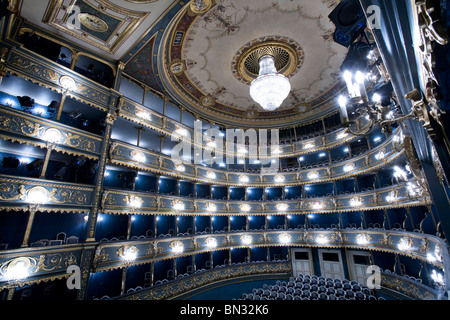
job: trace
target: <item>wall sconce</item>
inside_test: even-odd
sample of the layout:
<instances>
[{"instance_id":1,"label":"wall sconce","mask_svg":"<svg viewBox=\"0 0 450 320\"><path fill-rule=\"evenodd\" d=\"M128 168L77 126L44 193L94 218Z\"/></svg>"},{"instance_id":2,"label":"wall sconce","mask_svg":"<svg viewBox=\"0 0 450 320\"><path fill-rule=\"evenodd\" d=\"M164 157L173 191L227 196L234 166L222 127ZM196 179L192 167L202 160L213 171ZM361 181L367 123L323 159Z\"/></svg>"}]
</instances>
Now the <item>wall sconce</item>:
<instances>
[{"instance_id":1,"label":"wall sconce","mask_svg":"<svg viewBox=\"0 0 450 320\"><path fill-rule=\"evenodd\" d=\"M320 244L327 244L329 243L329 239L324 235L318 235L316 238L316 242Z\"/></svg>"},{"instance_id":2,"label":"wall sconce","mask_svg":"<svg viewBox=\"0 0 450 320\"><path fill-rule=\"evenodd\" d=\"M280 212L285 212L289 207L289 205L285 203L280 203L276 205L277 210Z\"/></svg>"},{"instance_id":3,"label":"wall sconce","mask_svg":"<svg viewBox=\"0 0 450 320\"><path fill-rule=\"evenodd\" d=\"M217 247L218 243L217 244L217 239L213 238L214 237L210 237L205 240L205 242L207 247L212 249Z\"/></svg>"},{"instance_id":4,"label":"wall sconce","mask_svg":"<svg viewBox=\"0 0 450 320\"><path fill-rule=\"evenodd\" d=\"M320 172L314 171L307 174L308 179L314 180L318 178L320 174L318 173Z\"/></svg>"},{"instance_id":5,"label":"wall sconce","mask_svg":"<svg viewBox=\"0 0 450 320\"><path fill-rule=\"evenodd\" d=\"M348 164L344 166L343 171L347 173L353 171L355 168L356 167L354 163L350 163L352 164Z\"/></svg>"},{"instance_id":6,"label":"wall sconce","mask_svg":"<svg viewBox=\"0 0 450 320\"><path fill-rule=\"evenodd\" d=\"M49 143L56 144L60 143L63 137L62 132L55 128L50 128L46 130L42 137L43 139Z\"/></svg>"},{"instance_id":7,"label":"wall sconce","mask_svg":"<svg viewBox=\"0 0 450 320\"><path fill-rule=\"evenodd\" d=\"M409 237L402 237L399 241L398 245L398 249L401 251L407 251L412 249L414 243L412 239Z\"/></svg>"},{"instance_id":8,"label":"wall sconce","mask_svg":"<svg viewBox=\"0 0 450 320\"><path fill-rule=\"evenodd\" d=\"M355 207L360 207L362 204L362 199L359 197L355 197L351 199L350 198L349 204L350 202L350 206Z\"/></svg>"},{"instance_id":9,"label":"wall sconce","mask_svg":"<svg viewBox=\"0 0 450 320\"><path fill-rule=\"evenodd\" d=\"M40 186L36 186L28 190L27 194L26 201L32 204L39 205L46 204L49 200L49 191L45 188Z\"/></svg>"},{"instance_id":10,"label":"wall sconce","mask_svg":"<svg viewBox=\"0 0 450 320\"><path fill-rule=\"evenodd\" d=\"M180 163L181 164L177 164L176 163L175 168L178 172L185 172L186 169L184 165Z\"/></svg>"},{"instance_id":11,"label":"wall sconce","mask_svg":"<svg viewBox=\"0 0 450 320\"><path fill-rule=\"evenodd\" d=\"M251 206L248 204L244 204L240 205L240 207L241 211L245 212L249 212L251 210Z\"/></svg>"},{"instance_id":12,"label":"wall sconce","mask_svg":"<svg viewBox=\"0 0 450 320\"><path fill-rule=\"evenodd\" d=\"M184 244L180 241L172 241L169 246L172 252L176 254L180 254L184 252Z\"/></svg>"},{"instance_id":13,"label":"wall sconce","mask_svg":"<svg viewBox=\"0 0 450 320\"><path fill-rule=\"evenodd\" d=\"M240 182L243 183L248 183L249 181L249 177L245 175L243 175L239 177Z\"/></svg>"},{"instance_id":14,"label":"wall sconce","mask_svg":"<svg viewBox=\"0 0 450 320\"><path fill-rule=\"evenodd\" d=\"M278 236L278 238L279 242L285 244L290 243L292 239L291 235L290 235L286 233L283 233Z\"/></svg>"},{"instance_id":15,"label":"wall sconce","mask_svg":"<svg viewBox=\"0 0 450 320\"><path fill-rule=\"evenodd\" d=\"M217 209L216 205L213 203L208 203L206 206L206 210L209 212L215 212Z\"/></svg>"},{"instance_id":16,"label":"wall sconce","mask_svg":"<svg viewBox=\"0 0 450 320\"><path fill-rule=\"evenodd\" d=\"M274 177L274 181L277 183L283 183L285 181L285 177L282 175L278 175Z\"/></svg>"},{"instance_id":17,"label":"wall sconce","mask_svg":"<svg viewBox=\"0 0 450 320\"><path fill-rule=\"evenodd\" d=\"M216 174L212 171L208 171L207 170L206 175L208 179L214 179L216 178Z\"/></svg>"},{"instance_id":18,"label":"wall sconce","mask_svg":"<svg viewBox=\"0 0 450 320\"><path fill-rule=\"evenodd\" d=\"M21 257L10 260L4 263L0 266L0 273L4 276L6 280L11 281L18 281L26 279L32 273L37 271L37 262L35 259L27 257Z\"/></svg>"},{"instance_id":19,"label":"wall sconce","mask_svg":"<svg viewBox=\"0 0 450 320\"><path fill-rule=\"evenodd\" d=\"M74 91L76 88L76 83L74 79L68 76L62 76L59 80L59 82L62 88L66 91Z\"/></svg>"},{"instance_id":20,"label":"wall sconce","mask_svg":"<svg viewBox=\"0 0 450 320\"><path fill-rule=\"evenodd\" d=\"M136 260L139 251L137 247L133 246L123 246L119 248L116 253L122 259L128 262L130 262Z\"/></svg>"},{"instance_id":21,"label":"wall sconce","mask_svg":"<svg viewBox=\"0 0 450 320\"><path fill-rule=\"evenodd\" d=\"M146 157L145 154L140 151L136 150L134 150L130 152L130 154L134 161L138 162L139 163L144 163L146 161Z\"/></svg>"},{"instance_id":22,"label":"wall sconce","mask_svg":"<svg viewBox=\"0 0 450 320\"><path fill-rule=\"evenodd\" d=\"M137 209L142 207L143 202L142 198L139 197L134 195L127 195L124 200L125 200L126 204L134 209Z\"/></svg>"},{"instance_id":23,"label":"wall sconce","mask_svg":"<svg viewBox=\"0 0 450 320\"><path fill-rule=\"evenodd\" d=\"M366 245L371 242L371 237L369 235L365 234L357 234L355 238L358 245Z\"/></svg>"},{"instance_id":24,"label":"wall sconce","mask_svg":"<svg viewBox=\"0 0 450 320\"><path fill-rule=\"evenodd\" d=\"M251 244L253 240L252 236L248 235L242 235L240 238L241 242L246 245L250 245Z\"/></svg>"},{"instance_id":25,"label":"wall sconce","mask_svg":"<svg viewBox=\"0 0 450 320\"><path fill-rule=\"evenodd\" d=\"M177 212L179 211L183 211L185 209L185 205L182 201L178 200L176 200L172 202L172 206Z\"/></svg>"}]
</instances>

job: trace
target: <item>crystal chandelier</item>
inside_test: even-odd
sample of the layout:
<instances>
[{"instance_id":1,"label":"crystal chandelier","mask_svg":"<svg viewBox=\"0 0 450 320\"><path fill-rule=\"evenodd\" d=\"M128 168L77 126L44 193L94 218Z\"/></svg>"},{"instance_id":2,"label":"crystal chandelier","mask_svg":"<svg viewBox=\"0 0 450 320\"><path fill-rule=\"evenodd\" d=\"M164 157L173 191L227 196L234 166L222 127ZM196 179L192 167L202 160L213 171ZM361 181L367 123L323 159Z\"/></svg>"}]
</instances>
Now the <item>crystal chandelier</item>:
<instances>
[{"instance_id":1,"label":"crystal chandelier","mask_svg":"<svg viewBox=\"0 0 450 320\"><path fill-rule=\"evenodd\" d=\"M250 89L250 94L253 100L262 106L262 108L268 111L273 111L280 107L283 102L289 95L291 88L288 78L283 75L278 73L275 66L274 58L269 55L264 55L259 61L260 70L259 75L251 84Z\"/></svg>"}]
</instances>

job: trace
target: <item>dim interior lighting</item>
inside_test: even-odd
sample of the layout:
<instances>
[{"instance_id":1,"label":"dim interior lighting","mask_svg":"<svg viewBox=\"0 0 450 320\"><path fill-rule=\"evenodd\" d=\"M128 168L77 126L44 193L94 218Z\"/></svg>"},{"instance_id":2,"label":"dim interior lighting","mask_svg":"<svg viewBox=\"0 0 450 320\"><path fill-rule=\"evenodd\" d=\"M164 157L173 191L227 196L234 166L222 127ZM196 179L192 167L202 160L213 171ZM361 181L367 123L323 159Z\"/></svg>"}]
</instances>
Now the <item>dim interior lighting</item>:
<instances>
[{"instance_id":1,"label":"dim interior lighting","mask_svg":"<svg viewBox=\"0 0 450 320\"><path fill-rule=\"evenodd\" d=\"M132 156L133 160L139 163L144 163L146 161L146 157L143 152L135 150L134 149L131 153L131 158Z\"/></svg>"},{"instance_id":2,"label":"dim interior lighting","mask_svg":"<svg viewBox=\"0 0 450 320\"><path fill-rule=\"evenodd\" d=\"M27 194L27 198L26 198L28 203L37 204L44 204L48 202L49 200L49 191L45 188L40 186L36 186L28 190Z\"/></svg>"},{"instance_id":3,"label":"dim interior lighting","mask_svg":"<svg viewBox=\"0 0 450 320\"><path fill-rule=\"evenodd\" d=\"M320 152L319 157L325 157L328 155L325 153L321 153Z\"/></svg>"},{"instance_id":4,"label":"dim interior lighting","mask_svg":"<svg viewBox=\"0 0 450 320\"><path fill-rule=\"evenodd\" d=\"M398 249L402 251L407 251L411 249L413 245L413 240L411 238L407 237L402 237L399 241L398 245Z\"/></svg>"},{"instance_id":5,"label":"dim interior lighting","mask_svg":"<svg viewBox=\"0 0 450 320\"><path fill-rule=\"evenodd\" d=\"M278 238L279 242L285 244L290 243L292 239L291 235L290 235L286 233L283 233L278 236Z\"/></svg>"},{"instance_id":6,"label":"dim interior lighting","mask_svg":"<svg viewBox=\"0 0 450 320\"><path fill-rule=\"evenodd\" d=\"M285 181L285 177L282 175L278 175L274 177L274 181L277 183L281 183Z\"/></svg>"},{"instance_id":7,"label":"dim interior lighting","mask_svg":"<svg viewBox=\"0 0 450 320\"><path fill-rule=\"evenodd\" d=\"M217 239L212 237L210 237L205 240L205 242L207 247L210 248L216 248L218 244Z\"/></svg>"},{"instance_id":8,"label":"dim interior lighting","mask_svg":"<svg viewBox=\"0 0 450 320\"><path fill-rule=\"evenodd\" d=\"M84 217L84 221L87 222L88 222L89 218L89 215L85 215Z\"/></svg>"},{"instance_id":9,"label":"dim interior lighting","mask_svg":"<svg viewBox=\"0 0 450 320\"><path fill-rule=\"evenodd\" d=\"M47 115L47 110L42 107L38 107L40 106L33 108L33 111L32 112L37 115L43 116Z\"/></svg>"},{"instance_id":10,"label":"dim interior lighting","mask_svg":"<svg viewBox=\"0 0 450 320\"><path fill-rule=\"evenodd\" d=\"M243 212L249 212L251 210L251 206L248 204L242 204L240 207Z\"/></svg>"},{"instance_id":11,"label":"dim interior lighting","mask_svg":"<svg viewBox=\"0 0 450 320\"><path fill-rule=\"evenodd\" d=\"M12 107L14 104L13 100L9 99L6 99L4 102L5 105L9 107Z\"/></svg>"},{"instance_id":12,"label":"dim interior lighting","mask_svg":"<svg viewBox=\"0 0 450 320\"><path fill-rule=\"evenodd\" d=\"M46 130L43 136L43 139L48 142L51 143L60 143L63 136L61 132L57 129L55 128L50 128Z\"/></svg>"},{"instance_id":13,"label":"dim interior lighting","mask_svg":"<svg viewBox=\"0 0 450 320\"><path fill-rule=\"evenodd\" d=\"M300 161L304 161L306 159L304 157L300 157L299 160Z\"/></svg>"},{"instance_id":14,"label":"dim interior lighting","mask_svg":"<svg viewBox=\"0 0 450 320\"><path fill-rule=\"evenodd\" d=\"M290 219L291 221L292 217L291 215L287 215L286 217L289 221Z\"/></svg>"},{"instance_id":15,"label":"dim interior lighting","mask_svg":"<svg viewBox=\"0 0 450 320\"><path fill-rule=\"evenodd\" d=\"M382 140L382 138L380 137L375 137L374 140L374 142L378 142Z\"/></svg>"},{"instance_id":16,"label":"dim interior lighting","mask_svg":"<svg viewBox=\"0 0 450 320\"><path fill-rule=\"evenodd\" d=\"M207 178L211 179L215 179L216 178L216 174L212 171L207 171L206 174Z\"/></svg>"},{"instance_id":17,"label":"dim interior lighting","mask_svg":"<svg viewBox=\"0 0 450 320\"><path fill-rule=\"evenodd\" d=\"M269 215L268 217L267 215L267 220L271 220L272 218L273 217Z\"/></svg>"},{"instance_id":18,"label":"dim interior lighting","mask_svg":"<svg viewBox=\"0 0 450 320\"><path fill-rule=\"evenodd\" d=\"M103 216L99 214L97 220L98 222L102 222L104 219L104 217Z\"/></svg>"},{"instance_id":19,"label":"dim interior lighting","mask_svg":"<svg viewBox=\"0 0 450 320\"><path fill-rule=\"evenodd\" d=\"M248 235L242 235L240 238L242 243L246 245L250 245L251 244L253 240L252 236Z\"/></svg>"},{"instance_id":20,"label":"dim interior lighting","mask_svg":"<svg viewBox=\"0 0 450 320\"><path fill-rule=\"evenodd\" d=\"M180 241L174 241L168 246L170 247L172 252L176 254L180 254L183 253L184 249L184 244Z\"/></svg>"}]
</instances>

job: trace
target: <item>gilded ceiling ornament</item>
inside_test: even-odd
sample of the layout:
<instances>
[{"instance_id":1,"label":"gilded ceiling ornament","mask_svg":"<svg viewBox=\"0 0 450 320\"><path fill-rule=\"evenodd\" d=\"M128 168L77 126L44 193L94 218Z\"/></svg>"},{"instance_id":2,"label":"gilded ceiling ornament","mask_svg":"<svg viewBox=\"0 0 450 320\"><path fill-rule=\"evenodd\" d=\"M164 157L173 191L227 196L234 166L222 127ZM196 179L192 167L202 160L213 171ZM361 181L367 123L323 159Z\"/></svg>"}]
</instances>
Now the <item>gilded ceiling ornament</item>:
<instances>
[{"instance_id":1,"label":"gilded ceiling ornament","mask_svg":"<svg viewBox=\"0 0 450 320\"><path fill-rule=\"evenodd\" d=\"M109 28L107 23L105 21L98 17L94 15L87 13L80 13L77 17L81 24L90 30L94 31L95 32L101 32L99 33L107 32Z\"/></svg>"},{"instance_id":2,"label":"gilded ceiling ornament","mask_svg":"<svg viewBox=\"0 0 450 320\"><path fill-rule=\"evenodd\" d=\"M191 11L197 14L201 14L205 13L212 8L212 1L210 0L192 0L192 1L190 5L190 9L193 10Z\"/></svg>"},{"instance_id":3,"label":"gilded ceiling ornament","mask_svg":"<svg viewBox=\"0 0 450 320\"><path fill-rule=\"evenodd\" d=\"M170 72L175 75L181 74L182 73L186 70L186 66L184 62L183 61L175 60L170 66Z\"/></svg>"}]
</instances>

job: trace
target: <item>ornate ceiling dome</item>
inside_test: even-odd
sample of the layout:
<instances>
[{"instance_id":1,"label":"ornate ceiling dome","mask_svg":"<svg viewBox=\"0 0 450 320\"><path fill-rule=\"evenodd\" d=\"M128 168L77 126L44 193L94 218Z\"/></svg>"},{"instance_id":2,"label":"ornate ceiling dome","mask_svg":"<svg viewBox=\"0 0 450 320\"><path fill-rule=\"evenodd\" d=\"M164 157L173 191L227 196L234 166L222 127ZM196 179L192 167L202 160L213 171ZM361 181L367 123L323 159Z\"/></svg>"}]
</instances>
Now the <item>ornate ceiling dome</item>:
<instances>
[{"instance_id":1,"label":"ornate ceiling dome","mask_svg":"<svg viewBox=\"0 0 450 320\"><path fill-rule=\"evenodd\" d=\"M340 67L347 53L347 49L333 42L334 25L329 21L327 14L339 2L332 0L310 1L305 0L293 1L280 1L258 0L258 7L253 7L246 1L218 0L215 4L205 3L205 13L200 13L188 6L181 10L164 33L160 49L162 57L158 63L162 85L172 98L196 114L219 124L242 127L262 127L285 126L315 119L334 110L336 97L343 87L339 77ZM258 59L267 54L274 57L277 70L289 78L293 90L280 108L272 112L265 111L249 96L249 83L258 76Z\"/></svg>"}]
</instances>

